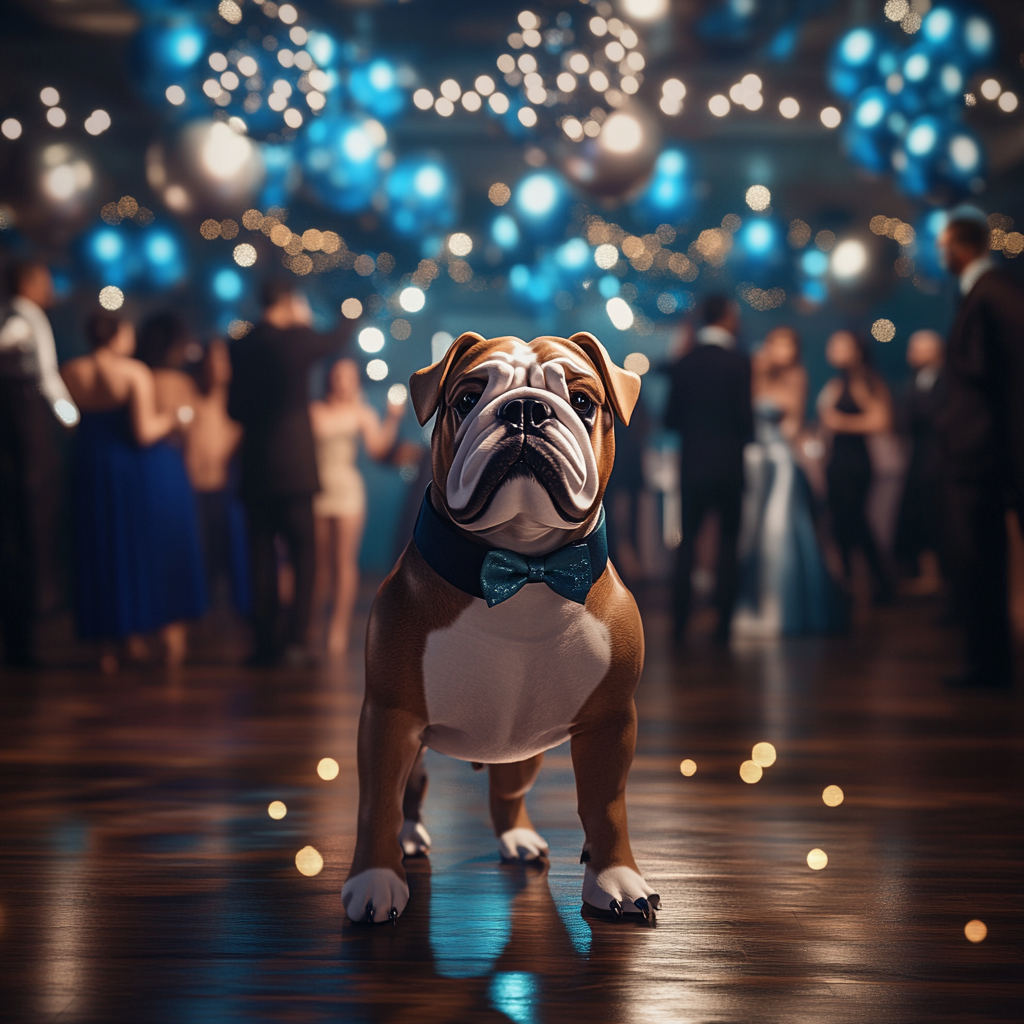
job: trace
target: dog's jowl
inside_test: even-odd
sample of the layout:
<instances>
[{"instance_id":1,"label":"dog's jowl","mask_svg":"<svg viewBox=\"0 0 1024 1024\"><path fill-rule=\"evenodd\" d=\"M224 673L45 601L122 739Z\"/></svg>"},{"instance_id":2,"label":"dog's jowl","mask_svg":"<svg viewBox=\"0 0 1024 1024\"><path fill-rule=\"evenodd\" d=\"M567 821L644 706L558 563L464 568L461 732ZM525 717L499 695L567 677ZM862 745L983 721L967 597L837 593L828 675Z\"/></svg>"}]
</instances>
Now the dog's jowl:
<instances>
[{"instance_id":1,"label":"dog's jowl","mask_svg":"<svg viewBox=\"0 0 1024 1024\"><path fill-rule=\"evenodd\" d=\"M614 423L628 423L640 389L639 377L616 366L594 336L485 339L469 332L458 338L439 362L412 375L411 394L421 424L437 414L432 439L432 484L425 495L413 539L376 596L368 628L366 689L359 734L360 807L356 851L341 897L349 917L357 921L395 921L409 899L402 857L428 853L431 839L419 816L426 783L422 757L426 747L489 767L491 813L502 859L529 860L547 857L548 843L534 830L524 802L547 750L569 739L585 836L583 900L598 910L653 918L659 902L633 860L626 823L625 784L635 747L636 719L633 696L643 663L643 632L636 604L608 559L602 499L614 460Z\"/></svg>"}]
</instances>

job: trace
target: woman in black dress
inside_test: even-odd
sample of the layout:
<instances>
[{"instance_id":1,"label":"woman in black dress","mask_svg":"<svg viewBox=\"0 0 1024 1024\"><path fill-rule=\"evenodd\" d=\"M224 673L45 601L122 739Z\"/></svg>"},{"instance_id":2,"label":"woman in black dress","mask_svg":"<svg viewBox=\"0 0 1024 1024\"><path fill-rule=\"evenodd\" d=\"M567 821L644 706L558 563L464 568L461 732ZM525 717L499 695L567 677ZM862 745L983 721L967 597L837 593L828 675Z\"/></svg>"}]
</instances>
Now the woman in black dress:
<instances>
[{"instance_id":1,"label":"woman in black dress","mask_svg":"<svg viewBox=\"0 0 1024 1024\"><path fill-rule=\"evenodd\" d=\"M889 432L892 427L892 406L889 391L881 377L870 367L868 344L851 331L842 330L832 334L827 343L826 360L841 374L824 385L818 399L818 410L821 423L832 434L832 452L827 471L828 499L834 536L842 556L847 582L850 578L851 553L858 548L862 551L872 577L872 595L874 603L884 603L891 598L892 588L867 517L867 501L872 481L872 464L866 440L868 435Z\"/></svg>"}]
</instances>

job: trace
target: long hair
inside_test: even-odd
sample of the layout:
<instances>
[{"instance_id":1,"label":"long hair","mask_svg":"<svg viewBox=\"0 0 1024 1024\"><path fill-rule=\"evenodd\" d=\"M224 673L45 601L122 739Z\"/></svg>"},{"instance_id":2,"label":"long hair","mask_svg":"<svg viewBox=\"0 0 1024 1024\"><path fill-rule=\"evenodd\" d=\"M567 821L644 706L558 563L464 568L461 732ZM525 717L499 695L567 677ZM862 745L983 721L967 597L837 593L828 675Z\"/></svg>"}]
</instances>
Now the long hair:
<instances>
[{"instance_id":1,"label":"long hair","mask_svg":"<svg viewBox=\"0 0 1024 1024\"><path fill-rule=\"evenodd\" d=\"M139 329L137 341L137 357L153 369L166 367L169 354L175 346L186 341L192 336L186 321L177 313L169 310L149 316Z\"/></svg>"},{"instance_id":2,"label":"long hair","mask_svg":"<svg viewBox=\"0 0 1024 1024\"><path fill-rule=\"evenodd\" d=\"M85 339L90 350L94 351L109 344L117 334L121 326L125 322L123 318L107 312L93 314L85 322Z\"/></svg>"}]
</instances>

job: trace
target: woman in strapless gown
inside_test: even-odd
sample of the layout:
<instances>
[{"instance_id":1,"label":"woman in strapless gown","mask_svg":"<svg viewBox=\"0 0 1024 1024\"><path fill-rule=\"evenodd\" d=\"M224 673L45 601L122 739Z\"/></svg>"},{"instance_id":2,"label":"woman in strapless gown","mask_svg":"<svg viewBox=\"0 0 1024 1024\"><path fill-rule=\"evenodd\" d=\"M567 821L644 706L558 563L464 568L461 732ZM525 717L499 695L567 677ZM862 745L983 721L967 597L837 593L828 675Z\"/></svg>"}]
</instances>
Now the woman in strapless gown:
<instances>
[{"instance_id":1,"label":"woman in strapless gown","mask_svg":"<svg viewBox=\"0 0 1024 1024\"><path fill-rule=\"evenodd\" d=\"M160 629L169 665L184 658L184 621L200 617L206 610L206 592L194 495L186 475L181 450L166 440L187 418L188 407L160 410L153 375L144 363L132 357L136 338L131 323L103 313L90 319L87 334L93 352L62 366L62 374L83 415L75 439L73 478L75 514L76 617L80 636L107 644L100 664L106 672L118 668L113 643L125 642L132 657L145 655L141 635Z\"/></svg>"},{"instance_id":2,"label":"woman in strapless gown","mask_svg":"<svg viewBox=\"0 0 1024 1024\"><path fill-rule=\"evenodd\" d=\"M357 466L360 440L370 456L380 461L387 459L395 447L406 402L389 403L384 422L363 395L358 366L352 359L341 359L331 368L325 401L311 403L310 412L321 490L314 498L317 546L316 581L314 591L314 629L327 620L327 647L331 654L342 654L347 650L352 614L358 590L358 558L366 514L365 484Z\"/></svg>"},{"instance_id":3,"label":"woman in strapless gown","mask_svg":"<svg viewBox=\"0 0 1024 1024\"><path fill-rule=\"evenodd\" d=\"M734 636L766 638L834 632L845 626L845 610L837 587L827 569L815 530L810 487L790 448L802 429L808 389L807 373L800 360L799 339L791 328L781 327L771 331L753 361L753 388L756 440L745 452L747 482L740 547L742 568L741 590L733 623Z\"/></svg>"}]
</instances>

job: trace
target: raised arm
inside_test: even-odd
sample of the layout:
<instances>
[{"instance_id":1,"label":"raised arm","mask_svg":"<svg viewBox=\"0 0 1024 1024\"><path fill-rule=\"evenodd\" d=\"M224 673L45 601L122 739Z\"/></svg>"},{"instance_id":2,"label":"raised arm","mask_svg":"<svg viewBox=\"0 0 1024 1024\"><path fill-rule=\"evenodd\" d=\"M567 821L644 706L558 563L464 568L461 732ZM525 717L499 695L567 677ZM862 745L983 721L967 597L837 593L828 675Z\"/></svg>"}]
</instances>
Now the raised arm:
<instances>
[{"instance_id":1,"label":"raised arm","mask_svg":"<svg viewBox=\"0 0 1024 1024\"><path fill-rule=\"evenodd\" d=\"M405 411L406 403L394 404L388 401L386 418L382 422L375 409L367 403L363 407L360 424L363 441L370 456L378 461L383 461L389 456L396 444L401 420Z\"/></svg>"}]
</instances>

